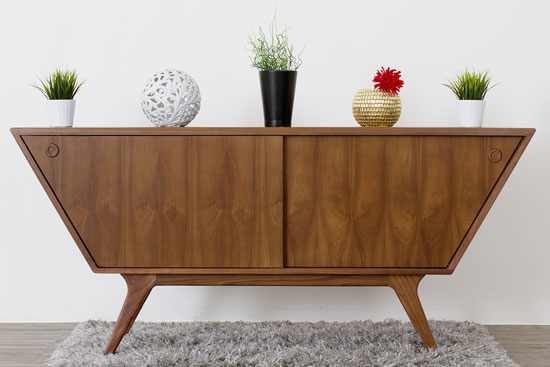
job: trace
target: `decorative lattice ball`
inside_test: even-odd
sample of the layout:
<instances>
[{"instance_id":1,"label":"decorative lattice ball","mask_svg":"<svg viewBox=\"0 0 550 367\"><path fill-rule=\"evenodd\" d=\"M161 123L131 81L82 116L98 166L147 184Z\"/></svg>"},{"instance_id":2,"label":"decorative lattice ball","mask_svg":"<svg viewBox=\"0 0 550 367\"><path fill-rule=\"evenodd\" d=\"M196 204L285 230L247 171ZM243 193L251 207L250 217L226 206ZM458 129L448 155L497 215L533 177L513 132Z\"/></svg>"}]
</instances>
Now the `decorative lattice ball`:
<instances>
[{"instance_id":1,"label":"decorative lattice ball","mask_svg":"<svg viewBox=\"0 0 550 367\"><path fill-rule=\"evenodd\" d=\"M172 69L167 69L153 75L147 83L143 91L142 98L142 109L147 118L154 124L159 127L170 126L185 126L194 119L199 111L201 102L200 92L198 86L193 78L184 72Z\"/></svg>"}]
</instances>

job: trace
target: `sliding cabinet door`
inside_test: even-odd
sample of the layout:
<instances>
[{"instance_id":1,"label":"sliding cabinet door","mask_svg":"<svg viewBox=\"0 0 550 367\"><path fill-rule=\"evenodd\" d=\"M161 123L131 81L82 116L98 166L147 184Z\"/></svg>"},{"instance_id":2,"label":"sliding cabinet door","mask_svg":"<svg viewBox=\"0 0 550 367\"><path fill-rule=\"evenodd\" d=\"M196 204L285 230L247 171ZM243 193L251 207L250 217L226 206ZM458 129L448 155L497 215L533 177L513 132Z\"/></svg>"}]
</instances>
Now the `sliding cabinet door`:
<instances>
[{"instance_id":1,"label":"sliding cabinet door","mask_svg":"<svg viewBox=\"0 0 550 367\"><path fill-rule=\"evenodd\" d=\"M286 211L285 258L288 267L446 267L451 259L520 141L519 137L433 136L293 136L285 138L285 189Z\"/></svg>"},{"instance_id":2,"label":"sliding cabinet door","mask_svg":"<svg viewBox=\"0 0 550 367\"><path fill-rule=\"evenodd\" d=\"M279 267L283 265L282 229L283 225L282 137L272 136L23 136L25 143L88 251L98 267Z\"/></svg>"}]
</instances>

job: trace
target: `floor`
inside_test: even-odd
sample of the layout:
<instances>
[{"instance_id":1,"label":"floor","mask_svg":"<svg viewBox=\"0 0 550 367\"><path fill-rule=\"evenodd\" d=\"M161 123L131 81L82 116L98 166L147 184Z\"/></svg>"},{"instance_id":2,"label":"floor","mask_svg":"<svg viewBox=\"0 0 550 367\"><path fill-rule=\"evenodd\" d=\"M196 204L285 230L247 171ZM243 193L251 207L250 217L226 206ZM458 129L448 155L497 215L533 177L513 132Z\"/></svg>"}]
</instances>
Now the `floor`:
<instances>
[{"instance_id":1,"label":"floor","mask_svg":"<svg viewBox=\"0 0 550 367\"><path fill-rule=\"evenodd\" d=\"M487 326L488 330L494 337L506 350L511 358L518 364L523 367L550 367L550 325L541 326L539 325L497 325L493 326Z\"/></svg>"},{"instance_id":2,"label":"floor","mask_svg":"<svg viewBox=\"0 0 550 367\"><path fill-rule=\"evenodd\" d=\"M47 324L0 324L0 366L18 367L27 366L41 366L51 353L55 345L66 337L70 332L75 324L65 324L61 323ZM550 367L550 326L497 325L499 326L488 326L489 331L501 345L505 348L512 359L522 367Z\"/></svg>"},{"instance_id":3,"label":"floor","mask_svg":"<svg viewBox=\"0 0 550 367\"><path fill-rule=\"evenodd\" d=\"M4 367L35 366L42 366L52 352L56 344L64 339L70 332L76 324L70 323L54 323L50 324L42 323L8 324L0 323L0 366Z\"/></svg>"}]
</instances>

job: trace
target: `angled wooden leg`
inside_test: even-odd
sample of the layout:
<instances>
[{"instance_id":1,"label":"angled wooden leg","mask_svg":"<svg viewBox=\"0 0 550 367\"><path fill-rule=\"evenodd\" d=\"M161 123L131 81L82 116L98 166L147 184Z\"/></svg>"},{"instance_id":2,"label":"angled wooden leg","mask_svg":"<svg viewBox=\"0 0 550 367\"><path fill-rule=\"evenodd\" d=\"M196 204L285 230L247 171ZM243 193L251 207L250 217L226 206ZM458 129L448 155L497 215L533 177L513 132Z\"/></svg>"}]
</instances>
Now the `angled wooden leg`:
<instances>
[{"instance_id":1,"label":"angled wooden leg","mask_svg":"<svg viewBox=\"0 0 550 367\"><path fill-rule=\"evenodd\" d=\"M156 275L132 275L122 274L127 284L128 292L118 318L103 354L115 353L115 352L123 337L131 328L136 318L152 289L156 284Z\"/></svg>"},{"instance_id":2,"label":"angled wooden leg","mask_svg":"<svg viewBox=\"0 0 550 367\"><path fill-rule=\"evenodd\" d=\"M418 285L424 275L391 275L389 281L391 287L393 288L401 302L413 325L427 348L436 348L436 344L431 331L417 293Z\"/></svg>"}]
</instances>

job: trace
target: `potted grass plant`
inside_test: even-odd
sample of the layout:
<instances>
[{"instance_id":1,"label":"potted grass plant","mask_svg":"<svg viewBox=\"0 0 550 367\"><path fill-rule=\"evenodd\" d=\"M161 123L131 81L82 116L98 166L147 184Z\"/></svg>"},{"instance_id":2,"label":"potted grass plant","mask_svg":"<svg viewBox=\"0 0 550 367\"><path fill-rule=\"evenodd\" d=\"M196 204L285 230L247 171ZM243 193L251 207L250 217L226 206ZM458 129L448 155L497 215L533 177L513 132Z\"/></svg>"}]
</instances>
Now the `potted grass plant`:
<instances>
[{"instance_id":1,"label":"potted grass plant","mask_svg":"<svg viewBox=\"0 0 550 367\"><path fill-rule=\"evenodd\" d=\"M80 89L83 83L78 81L78 75L76 71L55 69L51 74L43 79L39 79L40 85L32 85L37 89L47 98L47 112L50 126L55 127L70 127L73 125L75 106L76 101L74 99L75 95Z\"/></svg>"},{"instance_id":2,"label":"potted grass plant","mask_svg":"<svg viewBox=\"0 0 550 367\"><path fill-rule=\"evenodd\" d=\"M297 76L297 70L302 62L299 55L295 54L294 47L289 42L287 30L281 32L277 31L275 19L270 26L268 34L266 34L260 26L258 34L252 34L249 38L252 54L251 58L252 66L259 70L260 81L265 127L290 127L291 124Z\"/></svg>"},{"instance_id":3,"label":"potted grass plant","mask_svg":"<svg viewBox=\"0 0 550 367\"><path fill-rule=\"evenodd\" d=\"M481 127L483 121L485 105L485 99L487 92L496 85L490 85L491 79L487 71L482 72L470 71L466 70L464 73L460 74L454 79L443 85L449 88L455 95L458 100L457 104L458 114L458 120L459 126L466 127Z\"/></svg>"}]
</instances>

